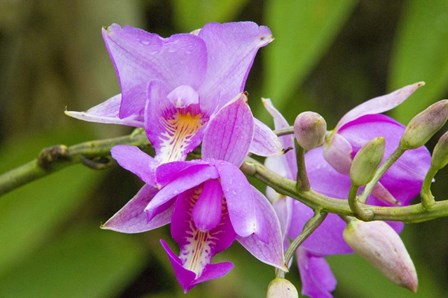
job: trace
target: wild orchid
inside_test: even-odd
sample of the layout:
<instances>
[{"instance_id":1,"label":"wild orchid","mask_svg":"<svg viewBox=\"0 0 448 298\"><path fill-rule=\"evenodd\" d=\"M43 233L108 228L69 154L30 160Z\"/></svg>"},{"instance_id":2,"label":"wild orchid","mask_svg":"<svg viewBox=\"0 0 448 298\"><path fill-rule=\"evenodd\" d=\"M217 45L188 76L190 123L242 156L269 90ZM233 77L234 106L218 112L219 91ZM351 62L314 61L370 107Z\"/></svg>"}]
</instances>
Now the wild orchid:
<instances>
[{"instance_id":1,"label":"wild orchid","mask_svg":"<svg viewBox=\"0 0 448 298\"><path fill-rule=\"evenodd\" d=\"M261 261L285 270L280 227L277 216L266 198L249 183L239 168L248 153L254 131L254 122L252 114L246 103L246 96L242 94L226 105L213 116L205 133L202 145L202 160L179 161L163 164L157 168L155 176L141 168L141 159L135 157L143 154L133 147L116 146L112 152L115 159L124 167L134 172L150 185L144 186L137 196L105 224L103 228L129 233L146 231L167 223L171 221L171 235L181 249L178 258L165 241L161 242L166 251L173 266L178 280L184 291L188 291L198 283L227 274L233 267L230 262L211 264L212 257L232 244L237 239L246 249ZM153 189L154 179L160 190Z\"/></svg>"},{"instance_id":2,"label":"wild orchid","mask_svg":"<svg viewBox=\"0 0 448 298\"><path fill-rule=\"evenodd\" d=\"M103 30L103 37L111 59L114 65L121 89L121 93L94 107L85 112L65 112L70 116L87 121L125 125L144 128L150 141L156 152L155 165L169 161L184 160L187 154L199 145L209 120L220 108L244 90L246 80L258 49L272 42L272 34L268 28L251 22L224 23L209 23L199 30L189 33L175 34L168 38L163 38L158 35L130 26L119 27L116 23ZM275 136L261 121L256 121L255 137L251 147L251 152L263 155L279 153L281 148Z\"/></svg>"},{"instance_id":3,"label":"wild orchid","mask_svg":"<svg viewBox=\"0 0 448 298\"><path fill-rule=\"evenodd\" d=\"M418 83L404 87L387 95L369 100L348 112L338 123L336 127L329 135L324 146L310 150L305 155L306 169L310 184L313 190L328 196L343 199L348 199L351 183L349 173L353 158L364 144L375 137L382 136L386 140L385 158L389 157L398 146L405 129L403 125L387 116L379 114L398 105L409 97L422 84ZM322 224L305 240L296 253L298 265L303 284L302 293L314 297L332 297L331 293L336 285L336 280L324 258L329 255L350 253L352 250L343 239L343 233L346 223L337 215L329 214ZM377 184L368 199L369 205L388 206L395 204L406 205L419 193L431 162L431 157L425 146L406 152L390 167ZM283 198L274 203L278 206L279 216L290 221L283 221L284 225L285 236L294 239L300 234L306 222L313 216L314 212L311 208L290 198ZM295 179L297 171L295 156L291 153L283 158L268 158L267 165L275 169L281 167L287 178ZM265 101L265 105L273 117L277 129L288 126L287 122L269 101ZM404 227L402 222L388 222L398 233ZM283 145L291 146L293 141L291 136L282 136Z\"/></svg>"},{"instance_id":4,"label":"wild orchid","mask_svg":"<svg viewBox=\"0 0 448 298\"><path fill-rule=\"evenodd\" d=\"M448 164L448 132L443 135L435 147L432 156L424 146L448 121L448 100L439 101L414 117L406 127L383 113L401 104L425 83L415 83L388 94L366 101L345 114L331 131L327 131L327 123L323 117L313 112L301 112L292 127L269 99L261 100L274 121L275 131L255 118L248 105L245 83L258 50L273 41L270 29L251 22L211 23L190 33L175 34L167 38L129 26L110 25L101 32L119 81L121 93L84 112L65 112L70 116L88 121L123 125L140 128L128 136L79 144L71 146L59 145L44 149L34 161L0 176L0 194L71 164L80 163L95 169L106 168L115 164L111 159L140 178L144 185L124 206L102 225L104 229L130 234L147 232L169 224L171 240L159 239L184 293L201 283L227 275L235 265L228 261L215 263L217 254L223 252L236 241L258 260L275 268L275 277L268 286L267 297L299 297L293 284L285 278L295 256L301 280L302 294L315 298L331 298L338 282L326 260L327 256L357 252L393 282L415 292L418 286L417 271L399 235L405 222L419 222L448 216L448 200L437 200L430 190L435 174ZM249 182L248 175L266 186L266 197ZM420 192L421 202L410 204ZM263 162L252 153L267 157Z\"/></svg>"}]
</instances>

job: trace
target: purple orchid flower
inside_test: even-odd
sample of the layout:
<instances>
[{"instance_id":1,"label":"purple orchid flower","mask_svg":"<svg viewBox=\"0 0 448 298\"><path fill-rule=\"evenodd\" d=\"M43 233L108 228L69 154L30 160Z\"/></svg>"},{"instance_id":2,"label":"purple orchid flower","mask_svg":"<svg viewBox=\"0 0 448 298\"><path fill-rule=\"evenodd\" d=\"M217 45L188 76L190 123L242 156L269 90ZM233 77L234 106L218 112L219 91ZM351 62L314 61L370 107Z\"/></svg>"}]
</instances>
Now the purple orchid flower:
<instances>
[{"instance_id":1,"label":"purple orchid flower","mask_svg":"<svg viewBox=\"0 0 448 298\"><path fill-rule=\"evenodd\" d=\"M285 270L280 224L273 208L264 196L249 184L243 173L238 168L248 153L255 129L254 119L246 101L246 96L242 94L223 107L211 119L204 136L202 146L202 160L182 161L171 162L160 165L154 175L145 165L152 160L136 147L119 145L113 148L112 155L122 166L138 175L146 184L135 197L105 224L104 228L127 233L143 232L171 222L171 235L180 248L180 253L178 257L162 239L161 242L172 264L179 283L186 292L199 283L226 275L234 266L229 262L212 264L211 260L213 256L229 247L235 240L239 241L248 251L261 261ZM156 183L160 190L155 189Z\"/></svg>"},{"instance_id":2,"label":"purple orchid flower","mask_svg":"<svg viewBox=\"0 0 448 298\"><path fill-rule=\"evenodd\" d=\"M385 159L397 148L405 127L389 117L379 114L395 107L408 98L423 83L417 83L402 88L389 94L369 100L348 112L339 122L324 146L313 149L306 153L305 158L309 180L312 188L318 192L336 198L347 199L350 187L349 171L352 159L364 144L375 137L382 136L386 139ZM321 225L302 245L297 251L296 255L303 286L302 293L311 297L323 298L332 297L331 292L335 289L336 280L324 257L330 255L351 253L352 250L343 239L343 233L346 223L336 215L330 213ZM424 177L430 166L431 157L425 146L417 149L407 151L382 177L367 202L372 205L389 206L393 204L408 205L413 198L419 193ZM313 210L300 202L289 198L283 198L274 203L277 213L286 220L281 221L285 239L293 239L298 236L307 220L313 216ZM297 172L294 155L289 153L282 159L278 157L268 157L267 166L271 168L282 168L286 178L294 179ZM265 106L274 118L276 128L287 127L288 123L272 105L269 101L265 101ZM388 222L399 233L403 227L403 223L397 222ZM292 136L282 136L281 141L289 146L293 143Z\"/></svg>"},{"instance_id":3,"label":"purple orchid flower","mask_svg":"<svg viewBox=\"0 0 448 298\"><path fill-rule=\"evenodd\" d=\"M122 93L84 112L65 112L70 116L88 121L118 124L144 128L152 145L156 152L155 165L171 161L184 160L187 154L199 145L208 122L212 115L233 98L243 91L246 80L258 49L273 41L270 29L251 22L222 23L210 23L192 33L175 34L167 38L132 27L114 24L103 30L103 37L118 77ZM267 126L256 120L256 129L250 152L262 155L276 154L281 150L279 142Z\"/></svg>"}]
</instances>

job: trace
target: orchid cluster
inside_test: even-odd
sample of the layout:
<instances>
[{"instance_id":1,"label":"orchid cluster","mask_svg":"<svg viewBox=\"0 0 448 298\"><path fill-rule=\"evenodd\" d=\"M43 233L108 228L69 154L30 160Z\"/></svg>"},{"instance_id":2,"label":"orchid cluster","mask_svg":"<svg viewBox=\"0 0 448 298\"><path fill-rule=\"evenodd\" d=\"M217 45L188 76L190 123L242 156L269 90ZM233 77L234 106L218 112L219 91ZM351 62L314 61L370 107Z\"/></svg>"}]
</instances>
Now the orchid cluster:
<instances>
[{"instance_id":1,"label":"orchid cluster","mask_svg":"<svg viewBox=\"0 0 448 298\"><path fill-rule=\"evenodd\" d=\"M331 255L350 253L354 250L367 258L393 281L414 291L418 288L415 269L398 235L404 225L400 222L367 221L372 219L363 206L406 206L420 191L431 167L431 155L423 145L435 130L419 132L426 140L417 146L404 148L405 139L413 139L406 127L382 113L399 105L423 84L417 83L363 103L346 114L332 131L327 131L325 120L317 113L305 112L297 117L293 130L269 99L263 99L263 104L273 119L277 134L252 115L244 88L247 77L258 50L273 41L269 28L250 22L222 23L211 23L191 33L176 34L166 38L128 26L112 25L103 30L103 38L119 79L121 93L84 112L65 112L70 116L87 121L125 125L143 129L156 154L152 157L140 148L127 145L118 145L112 148L111 155L121 166L137 175L145 183L139 192L101 227L124 233L142 233L170 224L171 238L178 245L177 254L165 240L159 240L171 263L178 282L185 292L200 283L226 275L233 267L232 262L212 263L213 257L227 248L236 240L257 259L276 268L277 277L269 287L268 296L279 297L279 291L291 298L298 293L283 289L284 276L291 265L289 251L295 253L302 283L302 293L311 297L331 297L337 282L324 257ZM341 200L348 200L353 216L331 213L318 205L305 204L267 183L266 196L250 184L240 167L250 160L250 153L266 157L264 166L286 181L295 180L298 192ZM431 110L438 120L437 128L441 128L447 117L447 105L444 101L437 111Z\"/></svg>"}]
</instances>

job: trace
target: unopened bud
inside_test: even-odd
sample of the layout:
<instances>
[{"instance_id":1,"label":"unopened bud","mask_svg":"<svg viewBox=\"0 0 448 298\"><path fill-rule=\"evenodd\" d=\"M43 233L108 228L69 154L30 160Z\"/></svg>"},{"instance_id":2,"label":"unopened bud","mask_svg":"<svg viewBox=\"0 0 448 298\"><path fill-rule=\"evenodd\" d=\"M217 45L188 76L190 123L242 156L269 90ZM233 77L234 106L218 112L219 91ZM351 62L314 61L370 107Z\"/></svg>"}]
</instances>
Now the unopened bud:
<instances>
[{"instance_id":1,"label":"unopened bud","mask_svg":"<svg viewBox=\"0 0 448 298\"><path fill-rule=\"evenodd\" d=\"M297 141L300 146L306 150L310 150L323 144L326 131L327 127L325 119L317 113L308 111L300 113L296 118L294 124L294 134Z\"/></svg>"},{"instance_id":2,"label":"unopened bud","mask_svg":"<svg viewBox=\"0 0 448 298\"><path fill-rule=\"evenodd\" d=\"M383 137L378 137L371 140L362 147L355 156L352 162L350 170L350 178L353 185L358 186L366 185L367 183L371 181L374 176L375 172L383 158L384 154L385 146L385 141Z\"/></svg>"},{"instance_id":3,"label":"unopened bud","mask_svg":"<svg viewBox=\"0 0 448 298\"><path fill-rule=\"evenodd\" d=\"M442 100L438 102L433 104L423 111L421 112L412 119L411 120L405 130L400 142L400 147L404 149L414 149L419 147L425 144L446 122L448 118L448 100Z\"/></svg>"},{"instance_id":4,"label":"unopened bud","mask_svg":"<svg viewBox=\"0 0 448 298\"><path fill-rule=\"evenodd\" d=\"M445 167L448 163L448 132L445 132L439 140L434 148L432 158L432 167L436 169L437 170L439 170Z\"/></svg>"},{"instance_id":5,"label":"unopened bud","mask_svg":"<svg viewBox=\"0 0 448 298\"><path fill-rule=\"evenodd\" d=\"M269 283L266 297L269 298L297 298L299 297L297 289L294 286L291 282L283 278L279 278L277 277Z\"/></svg>"},{"instance_id":6,"label":"unopened bud","mask_svg":"<svg viewBox=\"0 0 448 298\"><path fill-rule=\"evenodd\" d=\"M402 241L399 236L387 223L380 221L365 222L357 220L351 220L348 224L343 233L344 238L348 245L357 253L368 261L390 280L396 284L406 288L413 292L417 292L418 283L416 271L413 263Z\"/></svg>"}]
</instances>

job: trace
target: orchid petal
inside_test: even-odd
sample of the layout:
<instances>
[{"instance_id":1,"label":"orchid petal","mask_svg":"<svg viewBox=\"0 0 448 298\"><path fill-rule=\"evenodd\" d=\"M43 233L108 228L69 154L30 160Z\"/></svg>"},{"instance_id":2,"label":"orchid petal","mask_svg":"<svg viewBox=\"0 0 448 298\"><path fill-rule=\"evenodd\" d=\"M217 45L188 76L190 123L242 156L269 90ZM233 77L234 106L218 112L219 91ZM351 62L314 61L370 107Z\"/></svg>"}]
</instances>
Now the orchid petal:
<instances>
[{"instance_id":1,"label":"orchid petal","mask_svg":"<svg viewBox=\"0 0 448 298\"><path fill-rule=\"evenodd\" d=\"M151 185L155 185L154 169L155 163L153 158L144 152L139 149L138 147L126 145L115 145L111 150L112 157L120 164L120 166L131 172L135 174L143 181L147 184Z\"/></svg>"},{"instance_id":2,"label":"orchid petal","mask_svg":"<svg viewBox=\"0 0 448 298\"><path fill-rule=\"evenodd\" d=\"M254 126L253 117L249 107L246 103L246 95L240 94L230 102L219 110L211 119L203 138L202 151L203 158L209 158L219 160L223 160L234 164L240 166L247 154L253 138Z\"/></svg>"},{"instance_id":3,"label":"orchid petal","mask_svg":"<svg viewBox=\"0 0 448 298\"><path fill-rule=\"evenodd\" d=\"M197 35L204 40L207 46L208 62L207 71L204 82L198 93L209 100L206 102L202 102L201 106L204 110L212 112L217 106L220 107L233 98L239 93L242 92L250 69L259 48L265 46L273 40L270 30L264 26L260 26L251 22L237 22L221 24L215 23L210 23L204 26Z\"/></svg>"},{"instance_id":4,"label":"orchid petal","mask_svg":"<svg viewBox=\"0 0 448 298\"><path fill-rule=\"evenodd\" d=\"M200 113L197 107L177 108L166 96L181 96L182 89L187 92L184 96L194 96L189 88L175 88L176 94L173 93L167 94L168 90L164 84L158 81L151 81L148 86L148 99L145 110L145 126L146 132L151 143L156 151L156 160L161 163L185 159L187 154L196 148L201 143L203 124L208 120L207 116ZM184 101L184 103L194 101L194 98L186 99L172 98L172 100Z\"/></svg>"},{"instance_id":5,"label":"orchid petal","mask_svg":"<svg viewBox=\"0 0 448 298\"><path fill-rule=\"evenodd\" d=\"M283 148L276 134L266 125L258 119L254 118L254 136L249 149L250 152L261 156L268 156L279 155L283 153Z\"/></svg>"},{"instance_id":6,"label":"orchid petal","mask_svg":"<svg viewBox=\"0 0 448 298\"><path fill-rule=\"evenodd\" d=\"M189 161L176 161L163 164L158 166L156 170L156 179L158 184L164 186L177 178L182 173L186 173L183 171L193 171L193 172L197 171L201 168L209 167L209 163L203 160L191 160Z\"/></svg>"},{"instance_id":7,"label":"orchid petal","mask_svg":"<svg viewBox=\"0 0 448 298\"><path fill-rule=\"evenodd\" d=\"M145 210L150 218L154 215L152 215L156 208L166 203L178 195L185 191L193 188L199 185L205 181L218 178L218 173L214 167L191 167L189 171L185 171L179 174L173 172L173 175L176 175L176 179L171 182L164 187L156 194L154 198L147 206Z\"/></svg>"},{"instance_id":8,"label":"orchid petal","mask_svg":"<svg viewBox=\"0 0 448 298\"><path fill-rule=\"evenodd\" d=\"M181 261L177 255L173 252L169 246L165 241L161 239L160 242L166 253L171 263L175 273L176 277L177 280L183 289L185 293L189 291L193 286L193 282L196 277L195 273L183 267Z\"/></svg>"},{"instance_id":9,"label":"orchid petal","mask_svg":"<svg viewBox=\"0 0 448 298\"><path fill-rule=\"evenodd\" d=\"M242 172L233 164L226 162L216 162L215 166L221 179L221 185L227 204L232 225L236 233L243 238L251 235L257 231L258 227L258 223L256 207L257 202L251 186Z\"/></svg>"},{"instance_id":10,"label":"orchid petal","mask_svg":"<svg viewBox=\"0 0 448 298\"><path fill-rule=\"evenodd\" d=\"M207 50L203 40L192 34L177 34L167 38L162 38L158 35L149 33L139 29L128 26L120 27L116 23L103 30L103 37L119 78L123 97L119 115L124 118L133 115L141 115L145 106L146 96L146 88L148 81L159 80L165 83L172 89L181 85L189 85L196 89L203 82L207 63Z\"/></svg>"},{"instance_id":11,"label":"orchid petal","mask_svg":"<svg viewBox=\"0 0 448 298\"><path fill-rule=\"evenodd\" d=\"M349 175L352 161L352 146L349 141L339 134L335 133L330 137L329 141L324 144L324 149L323 154L327 162L331 164L337 171L343 174Z\"/></svg>"},{"instance_id":12,"label":"orchid petal","mask_svg":"<svg viewBox=\"0 0 448 298\"><path fill-rule=\"evenodd\" d=\"M331 298L334 296L330 293L336 288L336 280L327 262L323 257L315 256L310 253L303 248L299 248L296 253L298 265L302 283L302 294L314 298Z\"/></svg>"},{"instance_id":13,"label":"orchid petal","mask_svg":"<svg viewBox=\"0 0 448 298\"><path fill-rule=\"evenodd\" d=\"M365 115L378 114L388 111L394 108L402 103L420 87L424 86L424 82L420 82L408 85L391 93L371 99L359 105L347 113L341 118L336 127L334 131L337 131L344 126L344 125Z\"/></svg>"},{"instance_id":14,"label":"orchid petal","mask_svg":"<svg viewBox=\"0 0 448 298\"><path fill-rule=\"evenodd\" d=\"M259 191L252 187L253 195L256 203L255 205L258 223L258 228L255 234L250 235L247 237L237 236L237 240L254 256L259 260L265 263L281 269L287 271L284 258L282 231L281 233L280 223L271 204L267 200Z\"/></svg>"},{"instance_id":15,"label":"orchid petal","mask_svg":"<svg viewBox=\"0 0 448 298\"><path fill-rule=\"evenodd\" d=\"M148 203L152 200L158 189L151 186L145 185L131 200L114 215L104 224L100 227L103 229L111 230L123 233L140 233L155 229L169 223L173 212L173 204L161 212L155 215L153 219L148 223L144 209Z\"/></svg>"},{"instance_id":16,"label":"orchid petal","mask_svg":"<svg viewBox=\"0 0 448 298\"><path fill-rule=\"evenodd\" d=\"M71 117L81 120L91 122L103 123L108 124L116 124L137 127L144 128L143 120L135 115L130 115L129 117L121 118L118 117L121 101L121 94L118 94L103 102L91 108L85 112L69 111L65 111L65 114Z\"/></svg>"},{"instance_id":17,"label":"orchid petal","mask_svg":"<svg viewBox=\"0 0 448 298\"><path fill-rule=\"evenodd\" d=\"M273 117L275 129L282 129L287 128L290 126L287 121L279 111L274 106L270 99L262 98L262 102L265 108L272 117ZM297 164L296 159L295 150L291 150L284 154L285 158L287 174L284 176L290 179L294 179L297 172ZM284 149L292 148L293 149L295 148L293 135L287 135L279 137L279 138L282 145Z\"/></svg>"}]
</instances>

